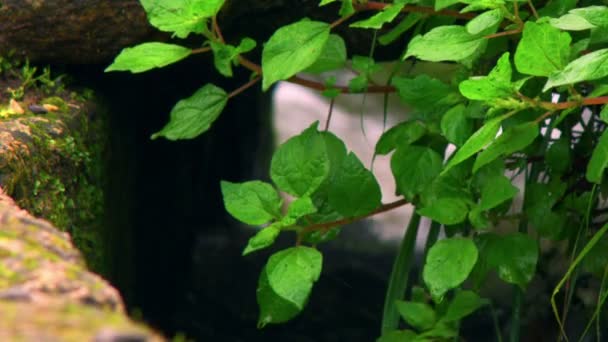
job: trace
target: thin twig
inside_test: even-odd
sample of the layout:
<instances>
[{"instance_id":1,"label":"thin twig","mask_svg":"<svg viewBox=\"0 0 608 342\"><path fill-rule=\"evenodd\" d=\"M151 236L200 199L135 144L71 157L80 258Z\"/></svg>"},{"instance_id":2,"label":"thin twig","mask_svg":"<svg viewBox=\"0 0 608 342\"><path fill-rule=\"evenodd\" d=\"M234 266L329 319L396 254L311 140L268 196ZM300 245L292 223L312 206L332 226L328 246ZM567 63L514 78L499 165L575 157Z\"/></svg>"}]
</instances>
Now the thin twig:
<instances>
[{"instance_id":1,"label":"thin twig","mask_svg":"<svg viewBox=\"0 0 608 342\"><path fill-rule=\"evenodd\" d=\"M228 98L231 98L241 93L252 86L258 82L261 78L259 75L248 82L228 94Z\"/></svg>"},{"instance_id":2,"label":"thin twig","mask_svg":"<svg viewBox=\"0 0 608 342\"><path fill-rule=\"evenodd\" d=\"M201 48L193 49L191 50L191 54L196 54L205 53L211 51L211 48L209 47L203 47Z\"/></svg>"},{"instance_id":3,"label":"thin twig","mask_svg":"<svg viewBox=\"0 0 608 342\"><path fill-rule=\"evenodd\" d=\"M328 115L327 117L325 126L324 131L328 131L332 116L333 112L334 102L335 104L335 98L331 98L331 100L329 106Z\"/></svg>"},{"instance_id":4,"label":"thin twig","mask_svg":"<svg viewBox=\"0 0 608 342\"><path fill-rule=\"evenodd\" d=\"M507 31L499 32L497 33L484 36L485 39L490 39L505 36L513 35L521 33L523 31L519 28L517 29Z\"/></svg>"},{"instance_id":5,"label":"thin twig","mask_svg":"<svg viewBox=\"0 0 608 342\"><path fill-rule=\"evenodd\" d=\"M446 10L446 9L437 11L430 7L410 5L406 5L400 12L412 13L412 12L432 15L447 16L462 19L472 19L477 15L474 13L460 13L459 11L451 10ZM359 4L355 6L356 10L361 11L370 10L374 10L379 11L392 4L384 3L376 1L368 1L365 3Z\"/></svg>"}]
</instances>

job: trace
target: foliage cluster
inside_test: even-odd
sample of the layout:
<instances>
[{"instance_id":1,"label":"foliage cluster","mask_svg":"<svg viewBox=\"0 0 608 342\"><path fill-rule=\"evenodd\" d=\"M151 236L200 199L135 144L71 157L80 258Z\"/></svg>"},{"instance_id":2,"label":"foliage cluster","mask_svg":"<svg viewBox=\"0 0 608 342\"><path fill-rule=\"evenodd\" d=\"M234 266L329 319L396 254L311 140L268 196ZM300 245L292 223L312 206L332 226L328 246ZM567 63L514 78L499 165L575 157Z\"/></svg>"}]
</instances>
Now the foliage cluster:
<instances>
[{"instance_id":1,"label":"foliage cluster","mask_svg":"<svg viewBox=\"0 0 608 342\"><path fill-rule=\"evenodd\" d=\"M151 42L124 49L106 71L141 72L173 63L197 53L212 52L216 71L229 78L235 65L251 70L251 80L231 93L209 83L175 105L166 126L152 136L174 140L195 138L209 129L229 100L260 81L264 91L279 81L294 82L317 90L330 99L350 93L396 93L412 110L407 120L387 130L376 144L376 154L391 155L391 167L401 200L382 205L380 189L373 173L327 127L319 129L317 122L279 147L272 158L269 175L274 184L257 181L221 183L226 210L242 223L260 227L243 251L244 255L271 246L279 234L291 232L296 236L295 246L273 254L261 272L257 292L260 327L293 319L305 306L322 269L322 253L314 247L337 237L341 225L407 204L417 207L409 224L389 282L379 341L445 341L458 337L460 321L490 302L477 292L490 272L496 272L501 280L513 286L513 305L509 340L519 341L524 291L545 265L541 245L561 246L569 261L551 296L551 306L561 333L575 297L577 278L590 277L597 279L596 298L587 308L589 322L582 336L595 324L595 334L600 338L601 308L607 298L608 248L606 205L608 182L603 178L608 162L608 33L608 7L599 0L395 0L390 2L338 0L321 0L319 5L338 10L336 21L329 23L306 19L278 28L262 46L260 65L244 56L258 45L249 37L230 43L223 38L217 16L225 0L195 0L189 1L141 0L151 24L162 31L171 32L175 38L202 35L202 46L194 48L162 42ZM401 55L395 57L396 66L387 79L376 80L373 53L368 56L349 55L345 42L333 28L348 24L355 35L357 30L378 30L374 43L393 46ZM427 244L420 287L407 285L420 216L433 220ZM414 76L400 68L405 62L451 63L457 67L449 83L425 74ZM347 84L339 85L329 72L348 66L357 73ZM295 198L284 212L279 190ZM316 82L300 76L305 73L319 74L325 82ZM513 229L497 230L503 222L511 222ZM513 185L516 176L524 179L523 187ZM513 205L517 196L523 197L523 205ZM436 238L441 230L448 236L444 240Z\"/></svg>"}]
</instances>

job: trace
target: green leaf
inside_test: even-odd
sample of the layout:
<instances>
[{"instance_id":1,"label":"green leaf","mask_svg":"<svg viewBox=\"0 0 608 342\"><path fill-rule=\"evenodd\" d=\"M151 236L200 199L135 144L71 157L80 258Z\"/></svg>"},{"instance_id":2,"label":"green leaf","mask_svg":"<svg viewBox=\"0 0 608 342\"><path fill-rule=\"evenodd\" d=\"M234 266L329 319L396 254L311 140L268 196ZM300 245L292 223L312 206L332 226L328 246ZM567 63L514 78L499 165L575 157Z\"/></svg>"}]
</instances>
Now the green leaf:
<instances>
[{"instance_id":1,"label":"green leaf","mask_svg":"<svg viewBox=\"0 0 608 342\"><path fill-rule=\"evenodd\" d=\"M552 26L562 30L571 31L578 31L596 28L596 26L592 24L584 18L580 16L573 14L567 14L559 18L551 18L549 22Z\"/></svg>"},{"instance_id":2,"label":"green leaf","mask_svg":"<svg viewBox=\"0 0 608 342\"><path fill-rule=\"evenodd\" d=\"M522 233L512 233L507 235L501 236L491 233L479 235L476 240L479 250L480 258L486 265L486 269L497 268L499 277L504 281L524 287L530 282L535 274L539 251L537 242L531 237Z\"/></svg>"},{"instance_id":3,"label":"green leaf","mask_svg":"<svg viewBox=\"0 0 608 342\"><path fill-rule=\"evenodd\" d=\"M187 57L191 54L191 49L178 45L154 42L140 44L134 47L123 49L112 64L105 69L105 72L116 71L129 71L133 73L138 73L165 66L174 63Z\"/></svg>"},{"instance_id":4,"label":"green leaf","mask_svg":"<svg viewBox=\"0 0 608 342\"><path fill-rule=\"evenodd\" d=\"M300 313L301 309L291 302L278 295L272 288L269 283L267 273L267 267L264 267L261 272L256 293L257 301L260 311L257 327L260 329L271 323L282 323L288 321L296 316Z\"/></svg>"},{"instance_id":5,"label":"green leaf","mask_svg":"<svg viewBox=\"0 0 608 342\"><path fill-rule=\"evenodd\" d=\"M146 12L150 24L162 31L167 32L173 32L176 37L181 38L185 38L191 33L204 33L207 29L207 19L216 15L224 4L224 0L191 0L187 1L173 0L141 0L140 2Z\"/></svg>"},{"instance_id":6,"label":"green leaf","mask_svg":"<svg viewBox=\"0 0 608 342\"><path fill-rule=\"evenodd\" d=\"M428 205L416 211L422 216L428 217L433 220L445 225L454 225L463 222L467 217L468 209L467 202L461 199L453 198L440 198Z\"/></svg>"},{"instance_id":7,"label":"green leaf","mask_svg":"<svg viewBox=\"0 0 608 342\"><path fill-rule=\"evenodd\" d=\"M375 342L402 342L415 341L426 342L423 340L416 340L417 335L414 331L408 330L393 330L385 333L379 338Z\"/></svg>"},{"instance_id":8,"label":"green leaf","mask_svg":"<svg viewBox=\"0 0 608 342\"><path fill-rule=\"evenodd\" d=\"M543 89L545 91L553 87L585 81L589 81L599 79L608 76L608 49L601 49L589 53L569 63L563 70L552 73L549 78Z\"/></svg>"},{"instance_id":9,"label":"green leaf","mask_svg":"<svg viewBox=\"0 0 608 342\"><path fill-rule=\"evenodd\" d=\"M393 21L401 11L405 5L406 1L402 0L398 0L391 4L387 5L383 10L377 13L371 17L367 19L355 22L349 25L349 27L358 28L380 29L385 23L389 23Z\"/></svg>"},{"instance_id":10,"label":"green leaf","mask_svg":"<svg viewBox=\"0 0 608 342\"><path fill-rule=\"evenodd\" d=\"M442 133L446 138L450 142L457 146L462 146L472 133L473 129L473 122L466 117L466 107L461 104L447 111L443 116L440 124Z\"/></svg>"},{"instance_id":11,"label":"green leaf","mask_svg":"<svg viewBox=\"0 0 608 342\"><path fill-rule=\"evenodd\" d=\"M249 239L248 243L242 254L244 256L261 249L271 246L275 241L281 231L281 229L275 224L274 224L262 229L256 233L256 235Z\"/></svg>"},{"instance_id":12,"label":"green leaf","mask_svg":"<svg viewBox=\"0 0 608 342\"><path fill-rule=\"evenodd\" d=\"M327 149L323 137L317 130L318 122L316 122L300 134L291 138L281 145L274 154L271 163L271 178L276 185L282 190L294 196L301 197L312 194L323 182L329 174L330 164Z\"/></svg>"},{"instance_id":13,"label":"green leaf","mask_svg":"<svg viewBox=\"0 0 608 342\"><path fill-rule=\"evenodd\" d=\"M512 70L509 60L509 53L505 52L498 61L496 66L491 71L488 76L477 77L473 77L460 83L459 88L461 94L470 99L492 102L501 98L507 98L513 95L515 90L511 82Z\"/></svg>"},{"instance_id":14,"label":"green leaf","mask_svg":"<svg viewBox=\"0 0 608 342\"><path fill-rule=\"evenodd\" d=\"M424 75L420 75L414 78L394 77L392 83L397 89L399 96L403 101L417 110L426 112L435 111L449 107L461 101L461 98L457 91L449 85L444 83L437 79Z\"/></svg>"},{"instance_id":15,"label":"green leaf","mask_svg":"<svg viewBox=\"0 0 608 342\"><path fill-rule=\"evenodd\" d=\"M306 69L310 66L319 58L330 35L330 28L328 24L323 22L304 20L279 28L270 38L264 47L262 54L263 82L263 90L267 90L272 84L278 81L287 79Z\"/></svg>"},{"instance_id":16,"label":"green leaf","mask_svg":"<svg viewBox=\"0 0 608 342\"><path fill-rule=\"evenodd\" d=\"M516 50L514 59L517 70L521 73L537 76L548 76L552 73L563 69L569 59L570 53L570 45L571 39L568 33L560 31L547 23L538 23L527 21L525 24L521 39Z\"/></svg>"},{"instance_id":17,"label":"green leaf","mask_svg":"<svg viewBox=\"0 0 608 342\"><path fill-rule=\"evenodd\" d=\"M570 10L568 14L556 19L551 17L550 21L551 25L563 30L569 30L576 31L589 29L593 29L599 27L608 27L608 7L604 6L588 6L590 7L578 8Z\"/></svg>"},{"instance_id":18,"label":"green leaf","mask_svg":"<svg viewBox=\"0 0 608 342\"><path fill-rule=\"evenodd\" d=\"M423 279L432 296L436 301L440 301L444 294L449 290L457 287L464 282L473 268L477 260L478 254L477 248L471 239L457 238L450 238L439 241L429 249L423 271Z\"/></svg>"},{"instance_id":19,"label":"green leaf","mask_svg":"<svg viewBox=\"0 0 608 342\"><path fill-rule=\"evenodd\" d=\"M445 8L458 3L462 1L458 0L436 0L435 3L435 11L438 11Z\"/></svg>"},{"instance_id":20,"label":"green leaf","mask_svg":"<svg viewBox=\"0 0 608 342\"><path fill-rule=\"evenodd\" d=\"M550 168L552 174L557 175L561 175L569 169L571 162L572 156L572 152L570 142L570 137L566 137L565 135L558 140L551 144L547 151L545 155L545 160L547 164Z\"/></svg>"},{"instance_id":21,"label":"green leaf","mask_svg":"<svg viewBox=\"0 0 608 342\"><path fill-rule=\"evenodd\" d=\"M483 36L469 34L464 26L447 25L434 28L429 32L422 36L419 35L410 40L407 51L403 58L403 60L413 55L419 59L434 62L445 61L461 61L474 55L486 42Z\"/></svg>"},{"instance_id":22,"label":"green leaf","mask_svg":"<svg viewBox=\"0 0 608 342\"><path fill-rule=\"evenodd\" d=\"M608 123L608 105L604 105L600 113L600 117L604 122Z\"/></svg>"},{"instance_id":23,"label":"green leaf","mask_svg":"<svg viewBox=\"0 0 608 342\"><path fill-rule=\"evenodd\" d=\"M232 77L232 64L237 62L239 54L247 52L255 48L256 42L252 39L248 38L244 38L239 45L236 47L227 44L216 42L210 42L210 45L214 54L214 64L217 70L223 75L227 77Z\"/></svg>"},{"instance_id":24,"label":"green leaf","mask_svg":"<svg viewBox=\"0 0 608 342\"><path fill-rule=\"evenodd\" d=\"M342 2L342 4L339 12L340 16L345 17L351 15L355 13L355 11L352 0L341 0Z\"/></svg>"},{"instance_id":25,"label":"green leaf","mask_svg":"<svg viewBox=\"0 0 608 342\"><path fill-rule=\"evenodd\" d=\"M396 301L396 307L399 313L406 323L418 330L421 331L427 330L433 327L437 319L434 309L429 305L425 303L406 301Z\"/></svg>"},{"instance_id":26,"label":"green leaf","mask_svg":"<svg viewBox=\"0 0 608 342\"><path fill-rule=\"evenodd\" d=\"M488 30L496 27L502 22L503 18L502 10L497 8L483 13L478 15L467 23L465 27L468 33L475 35L480 34Z\"/></svg>"},{"instance_id":27,"label":"green leaf","mask_svg":"<svg viewBox=\"0 0 608 342\"><path fill-rule=\"evenodd\" d=\"M409 120L411 121L406 121L392 127L382 134L375 147L375 153L381 155L386 155L398 147L404 145L408 145L418 140L426 134L426 128L424 124L417 120Z\"/></svg>"},{"instance_id":28,"label":"green leaf","mask_svg":"<svg viewBox=\"0 0 608 342\"><path fill-rule=\"evenodd\" d=\"M304 307L310 294L313 285L318 279L320 275L322 267L322 254L314 248L300 246L287 249L273 254L269 259L265 267L269 285L278 296L292 303L301 311Z\"/></svg>"},{"instance_id":29,"label":"green leaf","mask_svg":"<svg viewBox=\"0 0 608 342\"><path fill-rule=\"evenodd\" d=\"M351 152L344 158L337 174L333 179L330 185L328 196L330 205L336 209L339 213L345 217L353 217L370 213L381 205L381 192L380 187L374 175L364 167L360 160Z\"/></svg>"},{"instance_id":30,"label":"green leaf","mask_svg":"<svg viewBox=\"0 0 608 342\"><path fill-rule=\"evenodd\" d=\"M553 211L553 207L565 192L567 185L559 180L556 180L549 183L534 183L526 185L526 193L524 206L527 218L531 224L539 234L540 236L553 239L559 239L565 226L566 213L562 211Z\"/></svg>"},{"instance_id":31,"label":"green leaf","mask_svg":"<svg viewBox=\"0 0 608 342\"><path fill-rule=\"evenodd\" d=\"M222 89L212 84L207 84L195 92L191 97L179 101L173 108L170 114L170 120L159 132L152 134L151 139L155 139L162 136L169 140L192 139L207 131L211 125L219 116L226 105L228 98L227 93Z\"/></svg>"},{"instance_id":32,"label":"green leaf","mask_svg":"<svg viewBox=\"0 0 608 342\"><path fill-rule=\"evenodd\" d=\"M522 150L532 143L535 140L539 133L538 123L534 122L528 122L516 126L510 127L502 134L487 148L479 154L473 167L473 173L483 166L502 156L507 156L515 152Z\"/></svg>"},{"instance_id":33,"label":"green leaf","mask_svg":"<svg viewBox=\"0 0 608 342\"><path fill-rule=\"evenodd\" d=\"M608 165L608 131L604 131L601 136L598 143L594 149L591 158L587 167L586 177L589 182L600 184L602 180L602 178L604 171Z\"/></svg>"},{"instance_id":34,"label":"green leaf","mask_svg":"<svg viewBox=\"0 0 608 342\"><path fill-rule=\"evenodd\" d=\"M443 161L441 156L431 148L418 146L402 146L397 148L391 159L391 169L396 181L397 188L397 192L404 195L406 198L410 199L415 195L419 193L435 179L440 173Z\"/></svg>"},{"instance_id":35,"label":"green leaf","mask_svg":"<svg viewBox=\"0 0 608 342\"><path fill-rule=\"evenodd\" d=\"M387 45L393 42L422 19L425 15L418 13L409 13L401 22L387 33L384 34L378 38L378 42L382 45Z\"/></svg>"},{"instance_id":36,"label":"green leaf","mask_svg":"<svg viewBox=\"0 0 608 342\"><path fill-rule=\"evenodd\" d=\"M459 321L472 313L481 307L488 304L488 301L478 296L475 292L464 290L456 293L456 294L448 306L446 312L440 319L440 321L445 322L452 322Z\"/></svg>"},{"instance_id":37,"label":"green leaf","mask_svg":"<svg viewBox=\"0 0 608 342\"><path fill-rule=\"evenodd\" d=\"M509 178L503 175L498 175L485 182L481 189L481 198L479 206L479 210L488 210L498 206L504 202L513 198L519 191L518 187L513 186Z\"/></svg>"},{"instance_id":38,"label":"green leaf","mask_svg":"<svg viewBox=\"0 0 608 342\"><path fill-rule=\"evenodd\" d=\"M221 181L221 190L226 210L234 217L240 221L252 225L261 225L280 217L280 212L282 201L277 192L272 185L259 181L251 181L243 183L233 183L226 181Z\"/></svg>"},{"instance_id":39,"label":"green leaf","mask_svg":"<svg viewBox=\"0 0 608 342\"><path fill-rule=\"evenodd\" d=\"M312 201L311 197L302 197L297 199L290 204L288 208L287 215L290 219L296 220L307 215L315 213L317 210Z\"/></svg>"},{"instance_id":40,"label":"green leaf","mask_svg":"<svg viewBox=\"0 0 608 342\"><path fill-rule=\"evenodd\" d=\"M433 342L439 340L443 341L453 339L458 336L458 332L453 325L446 324L442 322L438 322L432 329L422 333L419 336L415 341L418 342Z\"/></svg>"},{"instance_id":41,"label":"green leaf","mask_svg":"<svg viewBox=\"0 0 608 342\"><path fill-rule=\"evenodd\" d=\"M456 165L464 161L483 148L494 139L500 127L501 123L509 114L507 114L492 119L487 122L479 129L466 141L462 147L458 149L453 157L449 161L444 169L441 173L444 174L450 169Z\"/></svg>"},{"instance_id":42,"label":"green leaf","mask_svg":"<svg viewBox=\"0 0 608 342\"><path fill-rule=\"evenodd\" d=\"M342 68L345 64L347 57L346 45L343 39L339 36L335 34L331 34L325 44L320 55L316 61L304 71L310 73L316 74L324 72Z\"/></svg>"}]
</instances>

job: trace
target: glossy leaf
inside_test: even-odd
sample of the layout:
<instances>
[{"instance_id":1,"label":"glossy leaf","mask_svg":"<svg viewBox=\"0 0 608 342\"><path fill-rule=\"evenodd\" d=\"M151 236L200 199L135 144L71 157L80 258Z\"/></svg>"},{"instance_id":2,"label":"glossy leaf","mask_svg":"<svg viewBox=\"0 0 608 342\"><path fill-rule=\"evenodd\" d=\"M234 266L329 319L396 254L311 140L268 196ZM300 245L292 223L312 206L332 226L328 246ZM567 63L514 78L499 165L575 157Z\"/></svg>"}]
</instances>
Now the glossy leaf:
<instances>
[{"instance_id":1,"label":"glossy leaf","mask_svg":"<svg viewBox=\"0 0 608 342\"><path fill-rule=\"evenodd\" d=\"M330 163L325 142L321 134L317 130L318 123L315 123L299 135L291 138L281 145L274 154L271 163L271 178L276 185L282 190L292 195L300 197L312 194L323 182L328 176L330 167Z\"/></svg>"},{"instance_id":2,"label":"glossy leaf","mask_svg":"<svg viewBox=\"0 0 608 342\"><path fill-rule=\"evenodd\" d=\"M438 241L429 251L423 269L423 279L432 296L436 301L440 301L441 299L448 290L458 287L468 276L477 261L478 253L477 248L471 239L457 238L451 238Z\"/></svg>"},{"instance_id":3,"label":"glossy leaf","mask_svg":"<svg viewBox=\"0 0 608 342\"><path fill-rule=\"evenodd\" d=\"M277 192L272 185L259 181L250 181L243 183L233 183L225 181L221 181L221 189L226 210L234 217L240 221L252 225L261 225L280 217L280 212L282 201Z\"/></svg>"},{"instance_id":4,"label":"glossy leaf","mask_svg":"<svg viewBox=\"0 0 608 342\"><path fill-rule=\"evenodd\" d=\"M265 266L261 272L256 293L257 301L260 311L257 325L260 329L271 323L282 323L288 321L298 315L301 310L296 304L278 295L272 288L269 283L267 273L267 269Z\"/></svg>"},{"instance_id":5,"label":"glossy leaf","mask_svg":"<svg viewBox=\"0 0 608 342\"><path fill-rule=\"evenodd\" d=\"M559 18L553 18L549 21L553 26L563 30L570 30L575 31L591 29L602 27L608 27L608 7L604 6L587 6L589 7L578 8L570 10L569 13L564 15Z\"/></svg>"},{"instance_id":6,"label":"glossy leaf","mask_svg":"<svg viewBox=\"0 0 608 342\"><path fill-rule=\"evenodd\" d=\"M490 29L498 26L502 22L503 18L502 10L497 8L483 13L478 15L467 23L465 27L468 33L475 35L482 33Z\"/></svg>"},{"instance_id":7,"label":"glossy leaf","mask_svg":"<svg viewBox=\"0 0 608 342\"><path fill-rule=\"evenodd\" d=\"M263 82L263 90L267 90L272 84L278 81L287 79L304 70L314 64L321 54L326 43L330 35L330 28L327 23L315 21L303 20L292 24L281 27L273 34L265 45L262 54Z\"/></svg>"},{"instance_id":8,"label":"glossy leaf","mask_svg":"<svg viewBox=\"0 0 608 342\"><path fill-rule=\"evenodd\" d=\"M155 68L159 68L174 63L187 57L191 54L191 49L178 45L155 42L139 44L138 46L123 49L112 64L105 69L105 72L116 71L129 71L133 73L138 73L147 71Z\"/></svg>"},{"instance_id":9,"label":"glossy leaf","mask_svg":"<svg viewBox=\"0 0 608 342\"><path fill-rule=\"evenodd\" d=\"M549 78L543 89L544 92L553 87L598 79L608 76L608 49L601 49L589 53L569 63L563 70L552 73Z\"/></svg>"},{"instance_id":10,"label":"glossy leaf","mask_svg":"<svg viewBox=\"0 0 608 342\"><path fill-rule=\"evenodd\" d=\"M487 41L481 36L469 34L464 26L454 26L438 26L422 36L418 35L411 40L403 59L413 56L422 60L435 62L444 61L459 61L472 57Z\"/></svg>"},{"instance_id":11,"label":"glossy leaf","mask_svg":"<svg viewBox=\"0 0 608 342\"><path fill-rule=\"evenodd\" d=\"M557 71L562 70L568 62L570 54L570 45L571 39L568 33L562 32L547 23L537 23L529 21L525 24L522 37L517 47L514 60L517 69L520 73L538 76L548 76Z\"/></svg>"},{"instance_id":12,"label":"glossy leaf","mask_svg":"<svg viewBox=\"0 0 608 342\"><path fill-rule=\"evenodd\" d=\"M212 84L207 84L194 93L191 97L179 101L173 108L170 114L170 121L158 132L153 134L150 138L155 139L162 136L169 140L192 139L207 131L211 125L219 116L226 105L228 98L227 93L222 89Z\"/></svg>"},{"instance_id":13,"label":"glossy leaf","mask_svg":"<svg viewBox=\"0 0 608 342\"><path fill-rule=\"evenodd\" d=\"M262 229L256 233L253 237L249 239L248 243L242 254L244 256L256 251L270 246L273 244L280 233L281 229L276 225L274 224Z\"/></svg>"}]
</instances>

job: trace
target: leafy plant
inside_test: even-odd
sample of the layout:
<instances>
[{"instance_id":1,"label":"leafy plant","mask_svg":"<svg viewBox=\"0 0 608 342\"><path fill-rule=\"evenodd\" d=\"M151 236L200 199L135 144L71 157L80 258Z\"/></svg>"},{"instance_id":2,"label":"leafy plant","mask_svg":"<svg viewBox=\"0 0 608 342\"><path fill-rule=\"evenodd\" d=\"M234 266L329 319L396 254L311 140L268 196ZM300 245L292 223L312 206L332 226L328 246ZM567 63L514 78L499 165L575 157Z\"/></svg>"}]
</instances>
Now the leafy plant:
<instances>
[{"instance_id":1,"label":"leafy plant","mask_svg":"<svg viewBox=\"0 0 608 342\"><path fill-rule=\"evenodd\" d=\"M452 341L459 333L460 321L490 302L477 294L489 272L496 272L501 280L513 286L513 303L509 339L518 342L524 306L523 294L539 270L547 267L540 243L557 245L565 241L565 255L572 263L563 266L563 278L554 287L551 308L565 338L564 324L575 297L577 278L589 275L601 279L587 329L595 322L598 341L600 337L601 308L606 299L608 266L606 200L608 185L603 177L608 164L608 30L608 8L599 1L571 1L435 0L397 0L390 2L338 0L321 0L319 5L340 4L336 20L332 23L303 19L277 29L262 46L260 65L244 56L259 44L247 36L232 44L224 39L216 17L225 1L194 0L186 1L141 0L151 25L178 38L201 35L204 43L194 48L161 42L144 43L124 50L105 71L142 72L182 60L192 54L212 53L218 72L229 78L235 65L251 70L251 81L229 92L209 83L173 108L169 123L151 138L191 139L207 131L233 97L260 82L264 91L279 81L288 81L316 89L329 98L351 93L396 93L412 110L407 120L387 130L376 144L376 154L391 154L391 168L402 200L382 205L379 183L356 155L348 151L340 138L314 124L279 147L274 153L269 171L273 184L256 181L221 184L226 209L237 220L259 228L243 251L245 255L271 246L280 234L295 233L295 246L272 254L260 275L257 294L260 310L259 327L292 319L304 308L322 269L322 254L315 246L335 238L342 225L411 203L417 208L409 224L388 285L380 341ZM396 65L419 62L434 65L449 63L455 66L449 81L428 75L392 72L383 83L371 79L379 64L370 56L349 55L343 39L333 29L347 23L354 33L360 29L379 30L377 43L394 46ZM416 235L421 215L433 221L425 253L421 287L413 287L411 298L405 298ZM358 74L342 86L322 72L340 69L348 65ZM320 74L324 82L311 81L298 75L306 72ZM294 198L285 211L279 190ZM513 205L517 195L524 197L522 207ZM512 184L518 175L525 179L522 186ZM502 223L512 223L508 229L497 229ZM436 239L442 229L448 238ZM554 299L563 297L561 310ZM399 317L409 328L402 328Z\"/></svg>"}]
</instances>

